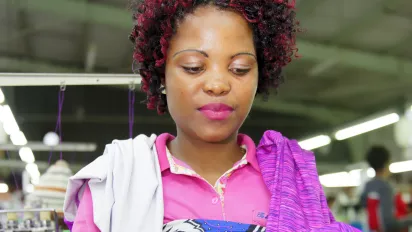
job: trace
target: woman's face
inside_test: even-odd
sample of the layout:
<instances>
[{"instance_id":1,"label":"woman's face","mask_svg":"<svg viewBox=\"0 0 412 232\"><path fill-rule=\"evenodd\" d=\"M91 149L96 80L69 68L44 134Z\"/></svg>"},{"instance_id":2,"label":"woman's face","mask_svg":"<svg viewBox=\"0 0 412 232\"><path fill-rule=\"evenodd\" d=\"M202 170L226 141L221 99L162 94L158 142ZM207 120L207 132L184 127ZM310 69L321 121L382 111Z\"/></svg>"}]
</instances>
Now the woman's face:
<instances>
[{"instance_id":1,"label":"woman's face","mask_svg":"<svg viewBox=\"0 0 412 232\"><path fill-rule=\"evenodd\" d=\"M252 31L244 18L235 12L219 10L211 6L198 8L194 13L189 15L180 23L177 32L170 41L166 66L166 78L165 82L169 112L177 125L178 133L184 133L188 136L208 142L223 142L236 134L250 111L256 93L258 80L258 68Z\"/></svg>"}]
</instances>

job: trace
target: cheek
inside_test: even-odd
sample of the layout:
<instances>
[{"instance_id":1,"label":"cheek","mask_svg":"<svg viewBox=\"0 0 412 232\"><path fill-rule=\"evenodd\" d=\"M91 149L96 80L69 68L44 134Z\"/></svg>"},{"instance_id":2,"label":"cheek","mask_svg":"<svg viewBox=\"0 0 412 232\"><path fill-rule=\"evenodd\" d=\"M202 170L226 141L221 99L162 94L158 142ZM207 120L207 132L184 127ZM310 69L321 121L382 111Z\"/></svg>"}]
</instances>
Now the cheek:
<instances>
[{"instance_id":1,"label":"cheek","mask_svg":"<svg viewBox=\"0 0 412 232\"><path fill-rule=\"evenodd\" d=\"M166 77L166 94L169 111L172 115L172 113L176 113L180 114L187 111L191 105L192 93L187 83L183 80L177 76L173 75Z\"/></svg>"},{"instance_id":2,"label":"cheek","mask_svg":"<svg viewBox=\"0 0 412 232\"><path fill-rule=\"evenodd\" d=\"M256 96L258 85L258 75L256 72L256 74L249 82L244 85L245 86L245 90L243 90L249 94L249 96L250 100L253 101L255 96Z\"/></svg>"},{"instance_id":3,"label":"cheek","mask_svg":"<svg viewBox=\"0 0 412 232\"><path fill-rule=\"evenodd\" d=\"M257 88L257 80L252 79L251 81L245 82L241 84L236 92L236 97L239 105L242 106L243 112L247 113L250 109L253 103L256 94Z\"/></svg>"}]
</instances>

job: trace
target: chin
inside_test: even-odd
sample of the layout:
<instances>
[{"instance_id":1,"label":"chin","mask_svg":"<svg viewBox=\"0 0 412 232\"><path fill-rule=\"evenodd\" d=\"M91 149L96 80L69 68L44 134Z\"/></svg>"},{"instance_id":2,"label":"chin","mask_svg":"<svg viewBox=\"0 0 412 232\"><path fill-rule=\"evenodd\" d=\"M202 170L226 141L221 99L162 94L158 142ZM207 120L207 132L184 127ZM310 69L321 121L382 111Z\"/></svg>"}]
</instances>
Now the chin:
<instances>
[{"instance_id":1,"label":"chin","mask_svg":"<svg viewBox=\"0 0 412 232\"><path fill-rule=\"evenodd\" d=\"M228 140L232 138L236 133L236 130L229 130L222 128L218 129L214 129L210 128L212 129L205 129L201 130L196 133L198 137L202 140L206 142L213 143L223 143Z\"/></svg>"}]
</instances>

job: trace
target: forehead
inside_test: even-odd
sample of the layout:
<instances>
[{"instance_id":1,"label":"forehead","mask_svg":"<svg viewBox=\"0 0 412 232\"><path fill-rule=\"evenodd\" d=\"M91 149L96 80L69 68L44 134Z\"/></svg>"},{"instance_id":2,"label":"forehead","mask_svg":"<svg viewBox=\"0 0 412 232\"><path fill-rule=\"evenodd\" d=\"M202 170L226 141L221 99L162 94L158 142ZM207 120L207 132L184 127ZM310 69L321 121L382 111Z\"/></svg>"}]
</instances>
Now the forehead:
<instances>
[{"instance_id":1,"label":"forehead","mask_svg":"<svg viewBox=\"0 0 412 232\"><path fill-rule=\"evenodd\" d=\"M227 50L243 48L248 50L254 47L253 40L253 33L247 21L240 15L236 12L218 9L212 6L205 6L195 10L193 14L188 15L179 23L177 31L173 37L171 43L171 50L176 49L194 48L201 49L206 51L211 50L218 50L223 49Z\"/></svg>"}]
</instances>

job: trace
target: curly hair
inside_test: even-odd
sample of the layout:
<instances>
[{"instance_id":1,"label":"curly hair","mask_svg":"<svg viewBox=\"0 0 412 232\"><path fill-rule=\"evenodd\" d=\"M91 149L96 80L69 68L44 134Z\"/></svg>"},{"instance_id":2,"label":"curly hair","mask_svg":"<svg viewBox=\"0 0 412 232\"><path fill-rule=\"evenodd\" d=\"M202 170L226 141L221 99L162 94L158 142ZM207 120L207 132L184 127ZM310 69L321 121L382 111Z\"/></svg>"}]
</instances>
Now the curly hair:
<instances>
[{"instance_id":1,"label":"curly hair","mask_svg":"<svg viewBox=\"0 0 412 232\"><path fill-rule=\"evenodd\" d=\"M377 145L375 145L370 148L367 152L366 156L366 160L370 166L371 167L377 172L380 171L385 168L386 165L388 165L391 157L389 152L385 147Z\"/></svg>"},{"instance_id":2,"label":"curly hair","mask_svg":"<svg viewBox=\"0 0 412 232\"><path fill-rule=\"evenodd\" d=\"M133 67L134 71L139 72L142 78L141 88L147 95L146 103L148 109L157 109L158 114L164 114L167 110L166 96L162 94L161 84L165 77L165 65L170 38L176 33L178 24L188 14L193 13L196 8L207 5L212 5L224 10L230 10L240 13L249 23L253 32L255 47L257 53L259 74L257 93L262 93L266 99L269 94L270 87L277 88L283 81L282 68L290 62L297 51L295 44L295 36L298 29L298 22L295 18L295 0L170 0L133 0L132 6L135 25L129 38L134 44L133 63L140 67Z\"/></svg>"}]
</instances>

